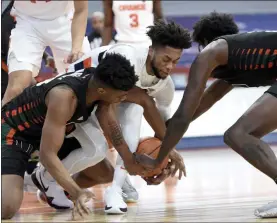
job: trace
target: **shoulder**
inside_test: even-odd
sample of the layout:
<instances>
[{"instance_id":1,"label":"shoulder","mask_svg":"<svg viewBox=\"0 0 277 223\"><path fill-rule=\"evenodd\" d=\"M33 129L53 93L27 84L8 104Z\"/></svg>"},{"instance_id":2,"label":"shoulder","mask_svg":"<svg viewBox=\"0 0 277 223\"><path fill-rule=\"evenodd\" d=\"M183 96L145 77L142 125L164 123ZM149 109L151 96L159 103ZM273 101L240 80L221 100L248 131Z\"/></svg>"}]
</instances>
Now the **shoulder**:
<instances>
[{"instance_id":1,"label":"shoulder","mask_svg":"<svg viewBox=\"0 0 277 223\"><path fill-rule=\"evenodd\" d=\"M61 106L65 106L67 105L71 107L72 105L76 105L77 103L77 98L72 88L71 88L67 85L62 84L52 88L47 94L45 98L45 101L46 105L55 104Z\"/></svg>"},{"instance_id":2,"label":"shoulder","mask_svg":"<svg viewBox=\"0 0 277 223\"><path fill-rule=\"evenodd\" d=\"M218 61L219 65L226 65L226 64L228 60L228 45L227 41L223 38L220 38L213 41L204 48L201 52L198 57L206 58L204 59L207 61L215 60Z\"/></svg>"}]
</instances>

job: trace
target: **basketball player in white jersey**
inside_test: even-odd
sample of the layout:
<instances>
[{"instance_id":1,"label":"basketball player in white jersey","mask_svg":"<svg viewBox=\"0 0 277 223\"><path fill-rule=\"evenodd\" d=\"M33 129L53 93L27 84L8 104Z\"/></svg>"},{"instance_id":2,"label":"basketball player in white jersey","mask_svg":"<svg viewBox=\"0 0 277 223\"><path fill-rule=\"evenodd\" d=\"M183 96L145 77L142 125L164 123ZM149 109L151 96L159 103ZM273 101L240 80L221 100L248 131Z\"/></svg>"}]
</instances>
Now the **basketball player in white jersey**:
<instances>
[{"instance_id":1,"label":"basketball player in white jersey","mask_svg":"<svg viewBox=\"0 0 277 223\"><path fill-rule=\"evenodd\" d=\"M161 0L157 0L129 1L121 1L103 0L104 11L105 15L105 26L103 36L102 45L108 45L112 39L113 27L117 33L115 39L117 43L142 44L151 45L151 41L147 35L146 36L147 27L153 25L154 21L162 18Z\"/></svg>"},{"instance_id":2,"label":"basketball player in white jersey","mask_svg":"<svg viewBox=\"0 0 277 223\"><path fill-rule=\"evenodd\" d=\"M8 61L9 79L7 88L2 103L5 104L20 93L33 82L39 71L43 53L46 47L49 46L53 53L58 74L64 72L69 63L73 62L80 58L83 54L83 42L89 45L88 40L84 41L88 12L88 1L53 1L49 0L41 1L35 0L23 1L15 0L11 14L15 17L17 22L16 27L12 30L10 40L10 47L8 55ZM70 18L70 12L73 18Z\"/></svg>"},{"instance_id":3,"label":"basketball player in white jersey","mask_svg":"<svg viewBox=\"0 0 277 223\"><path fill-rule=\"evenodd\" d=\"M152 42L152 46L140 46L124 44L116 44L112 46L106 46L95 49L70 66L68 71L83 69L84 64L92 64L96 65L106 53L117 53L125 56L135 68L135 72L139 79L136 85L140 88L144 89L155 101L158 109L165 123L171 117L170 107L174 94L174 84L169 74L178 62L182 54L183 49L188 49L191 45L190 32L173 22L167 24L160 21L151 26L147 34ZM119 105L118 120L119 120L124 138L128 145L130 150L134 153L137 149L140 137L141 122L144 112L143 107L137 104L124 102ZM126 189L127 172L124 168L123 161L119 155L116 164L112 186L106 189L104 200L106 204L105 213L115 213L119 214L127 212L127 207L123 197ZM92 165L91 154L86 154L90 150L79 149L71 153L62 161L67 168L71 168L69 172L77 169L81 171ZM81 139L80 142L83 148L82 141L88 145L94 142L88 143L89 139L81 140L89 135L89 124L92 124L91 128L95 128L93 123L76 124L78 131L74 132L76 138ZM58 194L54 196L54 189L53 178L44 179L44 184L49 185L52 192L51 197L55 197L60 206L69 202L60 200L59 197L65 197ZM174 149L171 155L171 159L175 160L177 169L184 171L184 167L182 163L182 159ZM160 129L162 124L165 132L165 126L163 122L160 126L151 126L156 133L156 136L162 140L164 132L157 134L157 129ZM41 176L45 173L46 169L39 169ZM77 160L82 160L82 162L77 162ZM101 126L104 132L106 130Z\"/></svg>"}]
</instances>

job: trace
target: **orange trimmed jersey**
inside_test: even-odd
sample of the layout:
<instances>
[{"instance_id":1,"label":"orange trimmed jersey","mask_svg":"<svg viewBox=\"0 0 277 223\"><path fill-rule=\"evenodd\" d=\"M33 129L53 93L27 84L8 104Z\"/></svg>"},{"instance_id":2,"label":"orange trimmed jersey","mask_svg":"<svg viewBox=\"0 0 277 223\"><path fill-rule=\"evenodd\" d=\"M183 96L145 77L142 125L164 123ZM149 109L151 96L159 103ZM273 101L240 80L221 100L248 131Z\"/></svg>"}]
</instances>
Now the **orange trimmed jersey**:
<instances>
[{"instance_id":1,"label":"orange trimmed jersey","mask_svg":"<svg viewBox=\"0 0 277 223\"><path fill-rule=\"evenodd\" d=\"M225 39L228 44L228 65L219 67L213 71L212 76L215 78L222 79L233 85L245 85L249 87L256 87L261 86L272 85L276 81L277 77L277 31L259 31L255 32L250 32L223 36L216 39Z\"/></svg>"},{"instance_id":2,"label":"orange trimmed jersey","mask_svg":"<svg viewBox=\"0 0 277 223\"><path fill-rule=\"evenodd\" d=\"M26 141L30 143L35 143L40 140L43 126L47 111L47 107L45 103L45 98L48 92L53 88L59 85L67 85L73 90L78 100L78 105L72 118L68 122L67 124L85 122L96 104L95 102L89 109L86 105L86 92L90 78L93 76L95 68L91 68L80 72L68 73L49 79L27 88L18 96L2 107L2 126L5 125L5 129L2 128L2 140L5 138L4 140L6 144L12 144L15 139ZM4 136L3 134L4 129Z\"/></svg>"}]
</instances>

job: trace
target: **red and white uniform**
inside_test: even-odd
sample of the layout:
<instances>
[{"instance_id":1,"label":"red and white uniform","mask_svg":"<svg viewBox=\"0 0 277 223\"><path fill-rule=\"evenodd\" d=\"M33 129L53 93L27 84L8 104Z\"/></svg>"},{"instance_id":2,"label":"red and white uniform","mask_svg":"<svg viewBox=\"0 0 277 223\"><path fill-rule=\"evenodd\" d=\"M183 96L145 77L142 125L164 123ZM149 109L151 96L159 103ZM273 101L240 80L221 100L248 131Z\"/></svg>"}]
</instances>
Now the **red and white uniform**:
<instances>
[{"instance_id":1,"label":"red and white uniform","mask_svg":"<svg viewBox=\"0 0 277 223\"><path fill-rule=\"evenodd\" d=\"M151 41L146 34L147 28L148 26L153 25L154 21L153 8L153 1L113 1L112 9L114 14L114 23L117 34L115 38L119 43L140 44L146 44L150 45Z\"/></svg>"},{"instance_id":2,"label":"red and white uniform","mask_svg":"<svg viewBox=\"0 0 277 223\"><path fill-rule=\"evenodd\" d=\"M28 1L23 1L15 0L13 8L11 12L11 15L15 16L17 22L16 27L12 30L11 35L10 48L8 58L9 73L20 70L27 70L32 71L34 77L37 75L40 68L43 52L48 45L52 50L58 72L60 73L64 72L68 65L64 63L64 59L67 57L71 50L72 43L71 36L71 28L72 12L74 9L74 5L73 1L53 1L49 0L41 1L32 0ZM85 39L83 50L88 49L89 44L87 39Z\"/></svg>"}]
</instances>

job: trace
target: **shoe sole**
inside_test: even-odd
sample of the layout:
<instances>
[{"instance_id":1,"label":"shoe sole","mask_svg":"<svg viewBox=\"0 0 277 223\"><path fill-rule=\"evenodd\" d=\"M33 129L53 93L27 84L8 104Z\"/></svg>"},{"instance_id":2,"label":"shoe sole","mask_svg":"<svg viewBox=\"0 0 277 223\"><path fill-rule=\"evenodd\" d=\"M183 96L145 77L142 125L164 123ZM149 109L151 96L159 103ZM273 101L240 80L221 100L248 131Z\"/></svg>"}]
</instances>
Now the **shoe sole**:
<instances>
[{"instance_id":1,"label":"shoe sole","mask_svg":"<svg viewBox=\"0 0 277 223\"><path fill-rule=\"evenodd\" d=\"M277 216L277 208L274 208L270 210L265 212L260 212L256 210L254 213L255 216L261 218L276 218Z\"/></svg>"},{"instance_id":2,"label":"shoe sole","mask_svg":"<svg viewBox=\"0 0 277 223\"><path fill-rule=\"evenodd\" d=\"M122 210L119 209L121 208L114 208L112 207L108 209L106 209L108 207L105 207L105 209L106 210L104 210L106 214L118 214L116 215L120 214L124 214L127 213L127 208L122 208Z\"/></svg>"},{"instance_id":3,"label":"shoe sole","mask_svg":"<svg viewBox=\"0 0 277 223\"><path fill-rule=\"evenodd\" d=\"M139 200L131 199L124 199L125 203L137 203L138 201Z\"/></svg>"},{"instance_id":4,"label":"shoe sole","mask_svg":"<svg viewBox=\"0 0 277 223\"><path fill-rule=\"evenodd\" d=\"M36 177L36 172L32 174L31 177L31 178L33 182L40 191L41 191L43 195L46 199L47 204L52 207L58 210L66 210L71 209L70 207L58 206L54 204L53 204L51 199L52 199L54 198L49 199L41 186Z\"/></svg>"},{"instance_id":5,"label":"shoe sole","mask_svg":"<svg viewBox=\"0 0 277 223\"><path fill-rule=\"evenodd\" d=\"M39 190L38 189L36 193L37 199L40 203L45 205L46 203L47 205L47 201L46 200L48 200L44 197L45 200L43 200L40 195L41 191ZM42 196L44 196L43 193Z\"/></svg>"}]
</instances>

